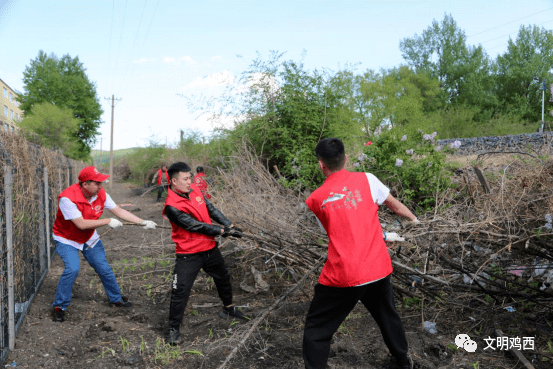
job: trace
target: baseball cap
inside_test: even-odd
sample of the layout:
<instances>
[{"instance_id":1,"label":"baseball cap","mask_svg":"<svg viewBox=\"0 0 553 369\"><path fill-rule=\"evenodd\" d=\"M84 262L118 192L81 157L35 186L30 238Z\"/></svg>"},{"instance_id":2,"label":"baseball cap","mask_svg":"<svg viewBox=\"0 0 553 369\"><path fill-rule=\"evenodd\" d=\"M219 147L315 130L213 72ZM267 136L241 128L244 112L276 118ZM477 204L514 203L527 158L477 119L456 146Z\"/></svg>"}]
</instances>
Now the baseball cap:
<instances>
[{"instance_id":1,"label":"baseball cap","mask_svg":"<svg viewBox=\"0 0 553 369\"><path fill-rule=\"evenodd\" d=\"M81 183L89 181L102 182L109 178L109 175L102 174L93 166L88 166L90 167L86 167L80 171L78 178Z\"/></svg>"}]
</instances>

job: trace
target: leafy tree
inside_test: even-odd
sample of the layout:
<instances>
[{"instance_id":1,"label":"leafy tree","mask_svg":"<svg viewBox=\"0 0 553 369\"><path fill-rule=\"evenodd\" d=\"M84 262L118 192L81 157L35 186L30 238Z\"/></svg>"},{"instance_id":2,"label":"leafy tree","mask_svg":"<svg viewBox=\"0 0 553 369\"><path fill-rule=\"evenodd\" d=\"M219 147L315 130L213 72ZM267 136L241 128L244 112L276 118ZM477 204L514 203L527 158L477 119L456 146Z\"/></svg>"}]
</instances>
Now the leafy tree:
<instances>
[{"instance_id":1,"label":"leafy tree","mask_svg":"<svg viewBox=\"0 0 553 369\"><path fill-rule=\"evenodd\" d=\"M53 54L49 56L42 49L36 58L32 60L23 73L24 91L18 98L21 108L26 115L30 114L35 106L40 103L47 102L61 108L67 108L71 110L75 118L79 120L79 126L73 137L77 144L77 158L84 159L88 158L92 147L96 141L96 136L101 122L100 118L103 111L97 97L95 84L88 79L83 66L78 57L73 58L68 54L60 58Z\"/></svg>"},{"instance_id":2,"label":"leafy tree","mask_svg":"<svg viewBox=\"0 0 553 369\"><path fill-rule=\"evenodd\" d=\"M519 31L516 40L509 39L507 50L504 54L497 57L497 93L505 112L512 111L527 121L535 122L541 120L542 90L542 81L553 82L551 65L553 65L553 31L535 26L522 27ZM550 105L549 101L550 92L546 86L545 99L546 110Z\"/></svg>"},{"instance_id":3,"label":"leafy tree","mask_svg":"<svg viewBox=\"0 0 553 369\"><path fill-rule=\"evenodd\" d=\"M409 65L418 73L423 70L439 80L443 98L445 102L453 104L467 104L479 105L484 101L486 105L494 106L494 97L492 93L492 84L489 58L481 46L467 46L465 33L457 25L452 16L446 14L441 24L434 20L431 26L423 31L422 35L403 39L400 43L400 49Z\"/></svg>"},{"instance_id":4,"label":"leafy tree","mask_svg":"<svg viewBox=\"0 0 553 369\"><path fill-rule=\"evenodd\" d=\"M35 140L41 145L56 150L60 149L67 156L71 158L79 158L78 145L74 137L79 128L80 121L76 118L70 109L58 107L46 102L36 104L30 114L26 115L19 125L24 131L27 138L31 140Z\"/></svg>"}]
</instances>

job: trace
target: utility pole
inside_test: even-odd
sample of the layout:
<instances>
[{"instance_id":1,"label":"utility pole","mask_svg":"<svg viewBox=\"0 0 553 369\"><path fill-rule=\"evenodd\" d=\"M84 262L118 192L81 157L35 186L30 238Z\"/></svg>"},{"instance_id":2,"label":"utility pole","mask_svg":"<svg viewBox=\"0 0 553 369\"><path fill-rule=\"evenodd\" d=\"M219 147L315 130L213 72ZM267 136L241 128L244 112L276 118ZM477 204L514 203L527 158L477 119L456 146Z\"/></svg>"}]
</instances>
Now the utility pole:
<instances>
[{"instance_id":1,"label":"utility pole","mask_svg":"<svg viewBox=\"0 0 553 369\"><path fill-rule=\"evenodd\" d=\"M545 125L544 118L544 102L545 84L545 80L543 80L542 98L542 118L541 133L543 133L544 129L544 123Z\"/></svg>"},{"instance_id":2,"label":"utility pole","mask_svg":"<svg viewBox=\"0 0 553 369\"><path fill-rule=\"evenodd\" d=\"M109 183L109 188L110 192L112 190L113 176L113 142L114 120L114 114L115 100L119 101L122 99L115 99L113 94L111 98L112 103L111 108L111 128L110 149L110 161L109 174L110 178ZM105 98L105 99L109 101L109 98Z\"/></svg>"}]
</instances>

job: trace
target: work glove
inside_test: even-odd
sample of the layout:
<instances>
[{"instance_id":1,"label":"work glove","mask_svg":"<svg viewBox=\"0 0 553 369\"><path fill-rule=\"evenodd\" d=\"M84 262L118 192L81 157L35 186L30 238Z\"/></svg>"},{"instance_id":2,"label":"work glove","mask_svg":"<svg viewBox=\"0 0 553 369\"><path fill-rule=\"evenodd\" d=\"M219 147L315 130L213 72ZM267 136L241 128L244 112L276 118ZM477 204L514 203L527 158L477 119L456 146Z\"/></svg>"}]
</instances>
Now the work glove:
<instances>
[{"instance_id":1,"label":"work glove","mask_svg":"<svg viewBox=\"0 0 553 369\"><path fill-rule=\"evenodd\" d=\"M139 224L142 225L144 229L155 229L157 225L156 223L150 220L144 220Z\"/></svg>"},{"instance_id":2,"label":"work glove","mask_svg":"<svg viewBox=\"0 0 553 369\"><path fill-rule=\"evenodd\" d=\"M385 242L401 242L405 241L405 239L404 237L400 237L399 234L392 232L383 232L383 234Z\"/></svg>"},{"instance_id":3,"label":"work glove","mask_svg":"<svg viewBox=\"0 0 553 369\"><path fill-rule=\"evenodd\" d=\"M117 219L113 218L111 218L109 223L107 224L113 229L115 229L123 226L123 223Z\"/></svg>"},{"instance_id":4,"label":"work glove","mask_svg":"<svg viewBox=\"0 0 553 369\"><path fill-rule=\"evenodd\" d=\"M233 225L229 227L231 228L229 229L237 231L241 233L243 232L243 230L234 225Z\"/></svg>"},{"instance_id":5,"label":"work glove","mask_svg":"<svg viewBox=\"0 0 553 369\"><path fill-rule=\"evenodd\" d=\"M231 237L241 238L242 236L242 231L235 227L229 228L231 227L224 227L224 232L222 235L222 237L226 237L233 236Z\"/></svg>"}]
</instances>

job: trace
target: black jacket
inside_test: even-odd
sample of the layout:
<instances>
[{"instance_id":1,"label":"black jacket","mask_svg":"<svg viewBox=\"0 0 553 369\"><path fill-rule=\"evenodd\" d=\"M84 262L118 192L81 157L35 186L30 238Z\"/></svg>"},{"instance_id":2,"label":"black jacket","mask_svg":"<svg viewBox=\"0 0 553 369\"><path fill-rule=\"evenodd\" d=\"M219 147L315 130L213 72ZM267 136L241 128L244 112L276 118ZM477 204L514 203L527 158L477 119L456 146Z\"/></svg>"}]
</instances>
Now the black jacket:
<instances>
[{"instance_id":1,"label":"black jacket","mask_svg":"<svg viewBox=\"0 0 553 369\"><path fill-rule=\"evenodd\" d=\"M199 221L189 214L175 208L171 206L167 205L164 210L164 212L171 222L191 232L195 232L210 236L214 236L221 235L221 230L223 227L216 225L209 224ZM219 210L204 197L204 198L210 218L216 222L225 226L229 226L233 223L227 219ZM188 199L188 194L182 194L175 192L175 193Z\"/></svg>"}]
</instances>

